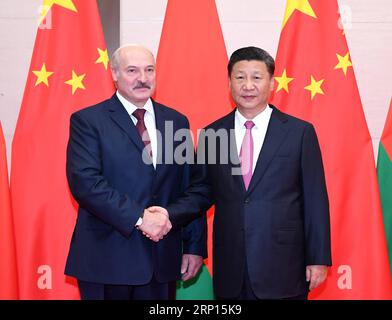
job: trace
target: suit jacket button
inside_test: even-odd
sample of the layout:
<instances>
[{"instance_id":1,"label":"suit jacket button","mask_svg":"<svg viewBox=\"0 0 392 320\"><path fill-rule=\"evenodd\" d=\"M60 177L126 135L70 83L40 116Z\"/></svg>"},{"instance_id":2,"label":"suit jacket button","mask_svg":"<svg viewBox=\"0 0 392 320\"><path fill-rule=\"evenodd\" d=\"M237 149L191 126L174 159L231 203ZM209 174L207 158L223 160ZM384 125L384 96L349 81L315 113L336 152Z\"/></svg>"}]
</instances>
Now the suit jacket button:
<instances>
[{"instance_id":1,"label":"suit jacket button","mask_svg":"<svg viewBox=\"0 0 392 320\"><path fill-rule=\"evenodd\" d=\"M246 204L250 203L250 199L248 198L246 198L244 202Z\"/></svg>"}]
</instances>

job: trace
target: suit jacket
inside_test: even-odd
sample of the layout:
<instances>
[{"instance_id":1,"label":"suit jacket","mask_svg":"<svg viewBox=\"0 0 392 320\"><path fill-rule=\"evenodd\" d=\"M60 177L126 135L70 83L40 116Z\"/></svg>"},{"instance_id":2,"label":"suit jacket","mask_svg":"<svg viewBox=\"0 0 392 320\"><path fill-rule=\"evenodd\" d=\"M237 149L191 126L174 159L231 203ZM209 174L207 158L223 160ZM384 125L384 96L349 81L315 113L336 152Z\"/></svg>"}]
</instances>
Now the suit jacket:
<instances>
[{"instance_id":1,"label":"suit jacket","mask_svg":"<svg viewBox=\"0 0 392 320\"><path fill-rule=\"evenodd\" d=\"M315 131L311 124L283 113L273 106L273 110L265 138L248 190L245 189L242 176L232 172L240 168L234 132L234 111L211 124L206 129L230 131L227 148L219 138L214 146L209 139L199 138L198 155L199 162L205 158L208 164L199 163L197 171L193 175L193 183L184 196L168 208L172 219L180 220L193 210L200 210L209 205L215 204L215 213L213 227L213 278L215 294L224 298L232 298L239 295L242 285L246 258L250 281L257 298L281 298L305 294L309 288L305 278L306 265L331 265L329 207L321 154ZM216 156L216 164L210 159Z\"/></svg>"},{"instance_id":2,"label":"suit jacket","mask_svg":"<svg viewBox=\"0 0 392 320\"><path fill-rule=\"evenodd\" d=\"M182 252L206 256L206 219L203 215L190 223L183 229L175 225L166 237L157 244L150 240L134 227L145 208L153 205L166 206L177 198L189 183L189 165L167 164L158 163L155 170L153 166L144 163L142 159L143 142L135 126L117 96L113 95L110 99L75 113L71 116L70 135L67 151L66 171L70 189L79 206L77 219L70 246L65 273L78 279L97 283L131 285L139 285L149 283L154 273L157 281L164 282L179 280ZM162 135L162 140L158 139L158 158L165 159L165 147L162 141L173 142L174 148L182 142L174 140L165 131L165 121L171 121L174 132L179 129L189 128L188 120L180 113L153 101L157 129ZM188 222L200 214L189 215ZM166 152L174 152L169 147Z\"/></svg>"}]
</instances>

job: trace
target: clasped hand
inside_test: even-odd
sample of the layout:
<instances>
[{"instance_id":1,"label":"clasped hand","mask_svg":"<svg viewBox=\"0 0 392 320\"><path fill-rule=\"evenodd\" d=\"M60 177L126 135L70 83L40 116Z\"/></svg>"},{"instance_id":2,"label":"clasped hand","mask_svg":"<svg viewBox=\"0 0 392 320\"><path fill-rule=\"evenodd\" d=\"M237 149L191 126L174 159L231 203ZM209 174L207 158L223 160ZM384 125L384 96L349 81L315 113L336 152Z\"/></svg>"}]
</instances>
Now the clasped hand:
<instances>
[{"instance_id":1,"label":"clasped hand","mask_svg":"<svg viewBox=\"0 0 392 320\"><path fill-rule=\"evenodd\" d=\"M147 237L153 241L157 242L163 238L171 229L172 225L169 219L168 211L164 208L156 206L154 206L144 210L144 216L143 214L142 224L138 227L141 232Z\"/></svg>"}]
</instances>

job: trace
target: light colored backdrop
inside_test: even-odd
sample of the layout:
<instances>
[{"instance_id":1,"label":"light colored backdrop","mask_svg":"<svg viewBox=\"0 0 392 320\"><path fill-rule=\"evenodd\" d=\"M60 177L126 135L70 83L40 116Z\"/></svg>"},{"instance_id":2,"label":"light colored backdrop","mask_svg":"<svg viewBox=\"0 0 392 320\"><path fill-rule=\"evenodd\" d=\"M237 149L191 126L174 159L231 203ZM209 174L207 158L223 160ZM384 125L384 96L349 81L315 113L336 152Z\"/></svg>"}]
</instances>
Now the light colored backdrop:
<instances>
[{"instance_id":1,"label":"light colored backdrop","mask_svg":"<svg viewBox=\"0 0 392 320\"><path fill-rule=\"evenodd\" d=\"M338 0L349 24L346 33L348 44L369 129L372 137L376 156L379 139L381 135L392 94L391 76L392 72L392 0ZM9 160L12 139L22 98L36 33L38 11L42 1L38 0L16 0L14 1L0 1L0 116L7 144ZM275 56L278 44L280 31L286 0L216 0L217 7L228 55L238 47L250 45L260 46ZM157 53L167 0L120 0L120 43L136 42L144 44L156 54Z\"/></svg>"}]
</instances>

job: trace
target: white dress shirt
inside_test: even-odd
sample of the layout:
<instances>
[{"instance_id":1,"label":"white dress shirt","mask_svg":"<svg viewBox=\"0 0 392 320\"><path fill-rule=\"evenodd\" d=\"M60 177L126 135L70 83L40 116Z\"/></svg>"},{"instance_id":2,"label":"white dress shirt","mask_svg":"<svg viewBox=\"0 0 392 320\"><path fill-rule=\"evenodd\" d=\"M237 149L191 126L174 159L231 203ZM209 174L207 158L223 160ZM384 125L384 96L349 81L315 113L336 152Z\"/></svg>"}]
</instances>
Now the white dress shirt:
<instances>
[{"instance_id":1,"label":"white dress shirt","mask_svg":"<svg viewBox=\"0 0 392 320\"><path fill-rule=\"evenodd\" d=\"M265 109L253 119L246 119L237 109L235 112L235 124L234 128L238 155L239 156L241 148L242 143L246 132L245 123L246 121L251 120L255 124L251 131L253 139L254 146L253 147L253 158L252 175L254 172L255 168L265 137L268 126L273 109L268 105L267 105Z\"/></svg>"},{"instance_id":2,"label":"white dress shirt","mask_svg":"<svg viewBox=\"0 0 392 320\"><path fill-rule=\"evenodd\" d=\"M144 116L144 120L145 124L150 140L151 144L152 156L152 160L154 168L156 168L157 154L157 139L156 128L155 115L153 105L151 99L148 99L143 107L146 111ZM122 104L130 116L134 124L136 125L138 120L132 114L138 107L133 104L126 99L117 91L116 94Z\"/></svg>"}]
</instances>

